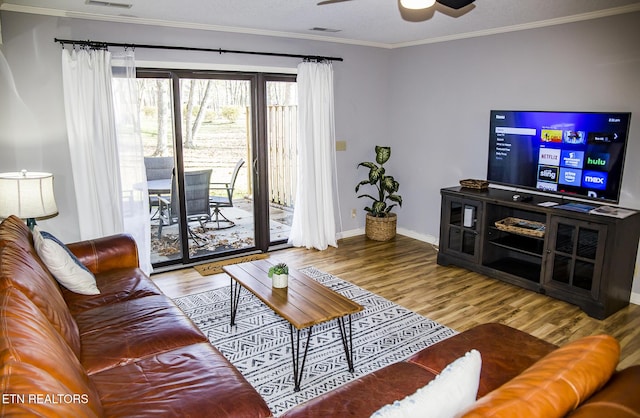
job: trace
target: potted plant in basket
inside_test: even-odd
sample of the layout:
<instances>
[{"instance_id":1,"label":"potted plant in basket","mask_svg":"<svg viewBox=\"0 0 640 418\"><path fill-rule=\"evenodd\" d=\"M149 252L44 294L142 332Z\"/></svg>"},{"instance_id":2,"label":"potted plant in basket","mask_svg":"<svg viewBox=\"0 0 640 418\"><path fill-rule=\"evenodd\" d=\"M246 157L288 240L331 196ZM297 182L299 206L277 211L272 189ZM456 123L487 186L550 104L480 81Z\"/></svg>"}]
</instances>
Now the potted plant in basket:
<instances>
[{"instance_id":1,"label":"potted plant in basket","mask_svg":"<svg viewBox=\"0 0 640 418\"><path fill-rule=\"evenodd\" d=\"M373 185L377 190L377 195L363 194L358 196L358 198L365 197L373 201L371 206L364 207L367 212L365 231L367 236L371 239L379 241L386 241L391 239L396 235L397 215L390 211L397 205L402 206L402 197L397 194L399 187L399 183L391 176L387 175L384 165L389 159L391 154L391 147L375 146L376 162L361 162L357 167L363 166L369 168L369 172L368 179L362 181L356 186L355 191L357 194L361 186L366 185ZM388 205L388 201L394 202Z\"/></svg>"},{"instance_id":2,"label":"potted plant in basket","mask_svg":"<svg viewBox=\"0 0 640 418\"><path fill-rule=\"evenodd\" d=\"M268 277L272 279L272 286L275 288L283 288L287 287L288 283L288 272L289 272L287 264L283 263L279 263L269 268Z\"/></svg>"}]
</instances>

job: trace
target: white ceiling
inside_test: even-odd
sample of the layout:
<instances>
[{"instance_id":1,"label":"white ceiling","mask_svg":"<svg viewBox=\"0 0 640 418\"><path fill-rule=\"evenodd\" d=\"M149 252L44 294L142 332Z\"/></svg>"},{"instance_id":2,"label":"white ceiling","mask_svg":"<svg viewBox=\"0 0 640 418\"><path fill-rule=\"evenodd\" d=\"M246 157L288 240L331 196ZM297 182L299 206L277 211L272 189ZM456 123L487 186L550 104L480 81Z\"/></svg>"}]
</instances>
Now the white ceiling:
<instances>
[{"instance_id":1,"label":"white ceiling","mask_svg":"<svg viewBox=\"0 0 640 418\"><path fill-rule=\"evenodd\" d=\"M309 39L317 39L390 48L538 27L623 13L640 11L640 0L480 0L456 12L439 4L425 11L411 12L400 7L399 0L352 0L318 6L318 0L105 0L115 2L132 4L131 8L90 5L84 0L0 0L0 10L123 22L129 22L167 26L238 32ZM314 27L336 29L340 32L326 32L312 31Z\"/></svg>"}]
</instances>

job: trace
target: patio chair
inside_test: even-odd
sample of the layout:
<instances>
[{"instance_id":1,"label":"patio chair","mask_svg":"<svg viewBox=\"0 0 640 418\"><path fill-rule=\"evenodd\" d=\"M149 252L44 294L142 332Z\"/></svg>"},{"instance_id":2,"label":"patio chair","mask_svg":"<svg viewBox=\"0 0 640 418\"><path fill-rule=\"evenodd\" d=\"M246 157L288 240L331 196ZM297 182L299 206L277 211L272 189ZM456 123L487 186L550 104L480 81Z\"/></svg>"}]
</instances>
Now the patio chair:
<instances>
[{"instance_id":1,"label":"patio chair","mask_svg":"<svg viewBox=\"0 0 640 418\"><path fill-rule=\"evenodd\" d=\"M196 234L192 229L188 222L198 221L202 227L209 219L209 186L212 169L185 172L184 176L186 207L187 229L190 238L194 240L199 247L205 244L207 239ZM159 223L158 238L161 238L163 226L169 226L179 222L179 199L177 189L176 177L172 175L172 182L170 198L159 196Z\"/></svg>"},{"instance_id":2,"label":"patio chair","mask_svg":"<svg viewBox=\"0 0 640 418\"><path fill-rule=\"evenodd\" d=\"M216 225L215 229L224 229L232 227L236 224L227 218L221 211L220 209L233 207L233 194L238 174L245 161L241 158L237 163L232 173L230 181L226 183L212 183L210 190L213 191L224 191L223 196L211 196L209 200L209 204L212 209L211 217L215 219L211 219ZM219 223L227 224L223 227Z\"/></svg>"},{"instance_id":3,"label":"patio chair","mask_svg":"<svg viewBox=\"0 0 640 418\"><path fill-rule=\"evenodd\" d=\"M173 157L144 157L144 162L147 180L147 182L159 180L170 180L172 177L174 162ZM164 194L162 193L149 193L149 204L150 210L156 208L155 212L152 213L151 218L152 220L157 219L159 211L159 202L158 198Z\"/></svg>"}]
</instances>

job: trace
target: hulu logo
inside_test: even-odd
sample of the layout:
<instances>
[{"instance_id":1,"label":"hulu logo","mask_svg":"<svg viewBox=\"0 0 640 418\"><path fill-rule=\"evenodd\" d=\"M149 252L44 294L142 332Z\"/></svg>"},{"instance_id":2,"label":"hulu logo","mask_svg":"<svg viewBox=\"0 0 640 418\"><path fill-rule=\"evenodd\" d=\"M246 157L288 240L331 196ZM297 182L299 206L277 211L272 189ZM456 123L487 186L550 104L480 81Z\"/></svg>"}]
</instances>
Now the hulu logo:
<instances>
[{"instance_id":1,"label":"hulu logo","mask_svg":"<svg viewBox=\"0 0 640 418\"><path fill-rule=\"evenodd\" d=\"M587 156L587 165L596 166L605 166L607 162L605 159L598 157L599 158L594 158Z\"/></svg>"}]
</instances>

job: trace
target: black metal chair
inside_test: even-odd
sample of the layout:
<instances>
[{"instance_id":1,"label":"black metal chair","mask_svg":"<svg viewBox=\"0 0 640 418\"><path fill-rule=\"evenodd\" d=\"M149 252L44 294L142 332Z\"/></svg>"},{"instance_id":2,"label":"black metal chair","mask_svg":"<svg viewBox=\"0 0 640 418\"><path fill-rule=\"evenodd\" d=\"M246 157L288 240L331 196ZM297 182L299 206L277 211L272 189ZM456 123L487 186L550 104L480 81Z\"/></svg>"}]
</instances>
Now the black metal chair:
<instances>
[{"instance_id":1,"label":"black metal chair","mask_svg":"<svg viewBox=\"0 0 640 418\"><path fill-rule=\"evenodd\" d=\"M233 196L235 185L239 172L245 161L241 158L237 163L232 173L230 181L226 183L212 183L210 190L213 191L224 191L223 196L211 196L209 200L209 204L212 209L211 217L213 218L212 221L216 223L215 229L224 229L232 227L236 224L227 218L220 210L222 208L226 208L233 207ZM222 228L220 225L221 222L227 225Z\"/></svg>"},{"instance_id":2,"label":"black metal chair","mask_svg":"<svg viewBox=\"0 0 640 418\"><path fill-rule=\"evenodd\" d=\"M187 223L197 221L203 226L210 219L209 204L209 188L212 169L185 172L184 177L186 205L186 213ZM171 195L169 199L163 196L159 196L159 223L158 238L161 238L163 226L173 225L179 221L179 200L178 196L176 179L173 175L172 184ZM187 229L189 234L189 238L193 239L201 247L207 240L195 233L188 224Z\"/></svg>"},{"instance_id":3,"label":"black metal chair","mask_svg":"<svg viewBox=\"0 0 640 418\"><path fill-rule=\"evenodd\" d=\"M144 162L147 180L148 181L171 179L173 171L174 163L173 157L144 157ZM149 204L150 210L156 207L156 211L151 216L152 221L158 216L159 210L159 197L163 194L149 194Z\"/></svg>"}]
</instances>

